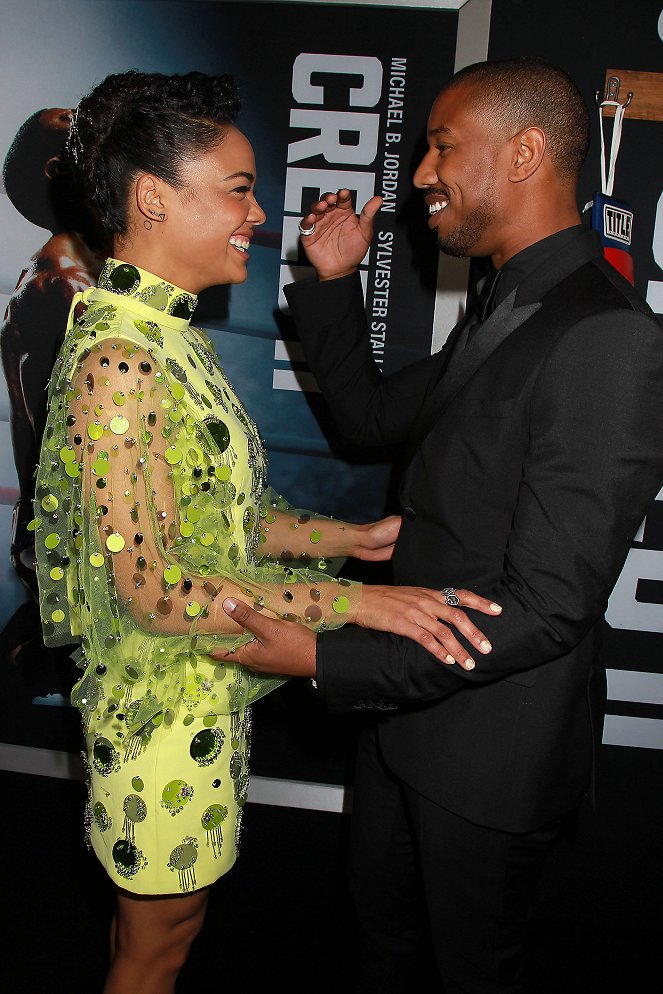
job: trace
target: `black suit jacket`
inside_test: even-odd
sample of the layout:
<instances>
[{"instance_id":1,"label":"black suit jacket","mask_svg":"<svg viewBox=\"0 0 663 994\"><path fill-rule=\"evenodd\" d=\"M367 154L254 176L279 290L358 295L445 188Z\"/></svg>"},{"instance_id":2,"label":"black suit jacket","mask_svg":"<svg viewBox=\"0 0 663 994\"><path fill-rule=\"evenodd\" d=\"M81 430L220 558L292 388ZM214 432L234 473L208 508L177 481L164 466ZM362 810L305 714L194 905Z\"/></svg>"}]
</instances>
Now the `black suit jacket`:
<instances>
[{"instance_id":1,"label":"black suit jacket","mask_svg":"<svg viewBox=\"0 0 663 994\"><path fill-rule=\"evenodd\" d=\"M578 238L529 276L489 317L465 351L448 363L462 325L455 329L442 351L386 378L371 360L359 277L291 286L285 290L310 364L341 428L355 444L405 443L406 456L400 491L404 520L394 555L394 582L441 588L449 585L471 588L503 605L501 617L475 616L494 648L486 658L475 652L476 668L471 672L440 664L418 644L405 638L349 626L318 638L318 669L331 712L375 706L390 709L380 721L379 738L383 755L395 773L419 792L475 823L517 832L541 827L578 803L587 790L600 723L590 692L603 613L635 532L663 479L663 331L639 295L605 262L595 233L580 232Z\"/></svg>"}]
</instances>

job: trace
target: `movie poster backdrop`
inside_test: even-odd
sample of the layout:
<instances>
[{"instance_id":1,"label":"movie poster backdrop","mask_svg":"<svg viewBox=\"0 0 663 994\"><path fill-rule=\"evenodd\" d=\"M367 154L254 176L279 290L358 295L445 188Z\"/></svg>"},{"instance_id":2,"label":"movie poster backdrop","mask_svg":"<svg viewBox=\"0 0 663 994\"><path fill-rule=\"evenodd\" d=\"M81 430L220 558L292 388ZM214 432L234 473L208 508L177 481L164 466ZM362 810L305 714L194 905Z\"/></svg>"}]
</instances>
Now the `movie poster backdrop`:
<instances>
[{"instance_id":1,"label":"movie poster backdrop","mask_svg":"<svg viewBox=\"0 0 663 994\"><path fill-rule=\"evenodd\" d=\"M425 111L440 81L453 72L458 13L414 7L142 0L61 0L9 0L3 6L0 42L0 159L4 157L20 125L40 107L73 107L84 92L108 73L127 70L234 72L245 101L240 124L254 143L258 167L258 195L268 217L253 245L246 285L204 293L195 319L209 331L230 377L261 428L269 454L272 485L302 506L356 520L378 517L390 508L391 453L350 452L340 441L302 356L280 293L284 283L308 275L297 241L296 224L308 203L322 191L348 185L359 205L375 192L386 198L376 224L376 240L362 267L374 358L388 372L430 351L437 259L410 176L422 147ZM609 605L606 647L610 699L604 739L631 778L633 765L650 764L663 748L661 637L663 627L663 490L642 525ZM541 56L567 69L591 105L609 66L660 72L663 49L663 6L659 0L640 0L627 33L616 30L616 6L593 0L580 8L570 0L553 5L493 0L489 57ZM631 246L637 286L657 313L663 313L663 122L630 120L626 117L614 191L635 209ZM16 701L59 702L58 683L47 660L25 659L17 666L10 623L26 596L6 560L0 567L0 620L7 692L0 715L0 741L77 748L68 708L18 707ZM289 740L271 752L267 773L344 782L344 721L330 721L290 685L282 698L263 703L263 714L274 711L269 733ZM25 220L0 189L0 303L5 309L27 260L46 240L50 232ZM16 484L9 434L9 405L4 383L0 383L0 548L7 549ZM580 183L581 205L599 188L598 134L594 115L592 149ZM307 733L294 748L287 728L308 720L313 714Z\"/></svg>"}]
</instances>

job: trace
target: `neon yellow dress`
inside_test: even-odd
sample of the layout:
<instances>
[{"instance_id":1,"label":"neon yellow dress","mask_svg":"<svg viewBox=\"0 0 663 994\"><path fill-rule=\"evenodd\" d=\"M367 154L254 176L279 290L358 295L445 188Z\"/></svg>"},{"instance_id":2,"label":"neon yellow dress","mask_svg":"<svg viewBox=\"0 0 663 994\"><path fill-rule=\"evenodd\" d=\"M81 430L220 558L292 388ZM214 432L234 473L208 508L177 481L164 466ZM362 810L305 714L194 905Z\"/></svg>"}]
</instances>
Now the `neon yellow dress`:
<instances>
[{"instance_id":1,"label":"neon yellow dress","mask_svg":"<svg viewBox=\"0 0 663 994\"><path fill-rule=\"evenodd\" d=\"M250 704L283 682L249 673L237 664L215 662L206 654L217 646L236 647L251 637L235 629L221 608L224 596L238 595L258 608L319 630L344 624L360 594L360 585L329 576L329 563L316 554L340 523L294 510L265 486L266 461L259 434L231 387L205 334L189 325L197 298L133 266L110 259L104 267L97 286L74 299L66 337L54 369L49 390L49 412L38 471L34 523L44 638L51 646L79 641L82 676L71 697L82 713L86 735L90 790L88 815L90 842L112 879L124 889L143 894L165 894L205 887L225 872L235 861L242 807L247 798Z\"/></svg>"}]
</instances>

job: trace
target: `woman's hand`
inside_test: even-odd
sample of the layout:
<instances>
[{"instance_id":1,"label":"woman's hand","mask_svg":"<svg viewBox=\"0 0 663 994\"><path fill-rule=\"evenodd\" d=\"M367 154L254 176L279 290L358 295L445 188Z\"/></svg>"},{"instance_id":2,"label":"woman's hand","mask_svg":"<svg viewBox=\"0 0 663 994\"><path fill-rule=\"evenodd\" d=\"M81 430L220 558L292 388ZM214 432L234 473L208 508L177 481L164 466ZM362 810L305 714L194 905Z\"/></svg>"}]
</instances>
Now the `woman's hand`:
<instances>
[{"instance_id":1,"label":"woman's hand","mask_svg":"<svg viewBox=\"0 0 663 994\"><path fill-rule=\"evenodd\" d=\"M316 226L310 235L302 235L301 241L310 262L314 267L320 280L335 279L352 273L361 262L370 247L373 234L373 220L382 203L382 198L378 196L371 198L364 206L359 216L355 215L349 190L343 188L336 193L325 193L319 202L313 204L309 213L302 218L301 227L305 229Z\"/></svg>"},{"instance_id":2,"label":"woman's hand","mask_svg":"<svg viewBox=\"0 0 663 994\"><path fill-rule=\"evenodd\" d=\"M351 526L353 530L353 542L349 554L355 558L366 561L376 562L390 560L393 554L394 546L400 530L402 519L399 515L392 515L375 522Z\"/></svg>"},{"instance_id":3,"label":"woman's hand","mask_svg":"<svg viewBox=\"0 0 663 994\"><path fill-rule=\"evenodd\" d=\"M483 634L458 606L448 606L445 593L421 587L363 585L361 600L351 621L360 626L407 636L421 645L437 658L449 664L456 662L467 671L475 668L475 662L454 635L451 625L483 654L489 653L492 647ZM501 607L468 590L455 590L461 605L495 616L501 612Z\"/></svg>"}]
</instances>

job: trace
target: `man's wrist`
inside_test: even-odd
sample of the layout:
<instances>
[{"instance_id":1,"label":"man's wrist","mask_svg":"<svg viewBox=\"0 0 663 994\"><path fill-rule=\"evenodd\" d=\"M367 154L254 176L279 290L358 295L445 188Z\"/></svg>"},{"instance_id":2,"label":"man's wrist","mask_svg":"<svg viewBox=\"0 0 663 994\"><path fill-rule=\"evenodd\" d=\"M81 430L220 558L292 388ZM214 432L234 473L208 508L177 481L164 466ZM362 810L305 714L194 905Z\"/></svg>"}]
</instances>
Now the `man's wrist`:
<instances>
[{"instance_id":1,"label":"man's wrist","mask_svg":"<svg viewBox=\"0 0 663 994\"><path fill-rule=\"evenodd\" d=\"M317 271L318 282L324 282L339 279L352 275L357 271L357 266L328 274Z\"/></svg>"}]
</instances>

